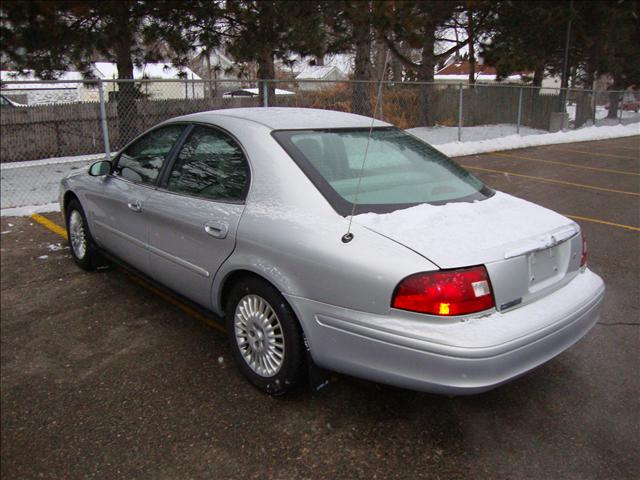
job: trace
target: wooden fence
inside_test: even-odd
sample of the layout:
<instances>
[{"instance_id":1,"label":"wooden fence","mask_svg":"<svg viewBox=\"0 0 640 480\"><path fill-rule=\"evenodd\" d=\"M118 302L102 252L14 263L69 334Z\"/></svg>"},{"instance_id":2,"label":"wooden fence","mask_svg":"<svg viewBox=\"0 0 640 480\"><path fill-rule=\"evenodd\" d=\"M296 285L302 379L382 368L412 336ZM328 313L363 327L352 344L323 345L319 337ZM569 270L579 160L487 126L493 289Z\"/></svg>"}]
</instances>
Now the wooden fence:
<instances>
[{"instance_id":1,"label":"wooden fence","mask_svg":"<svg viewBox=\"0 0 640 480\"><path fill-rule=\"evenodd\" d=\"M8 162L99 153L104 152L104 143L100 124L98 103L69 103L65 104L10 108L3 108L0 114L0 162ZM119 125L116 102L105 103L111 150L115 151L132 138L158 123L173 117L196 112L225 108L259 106L258 97L234 98L215 97L195 99L136 100L131 107L135 109L133 125ZM501 123L516 124L518 111L519 89L494 86L480 86L463 89L463 127ZM423 85L394 84L383 87L382 112L384 120L403 128L418 127L418 96ZM296 95L276 97L275 105L308 107L358 112L351 105L351 83L341 83L329 89L307 92L299 91ZM558 96L542 95L535 89L523 89L521 124L548 131L551 112L557 108ZM459 89L456 85L443 86L431 86L429 103L433 120L436 124L454 126L458 123ZM371 101L375 100L375 86L372 84Z\"/></svg>"},{"instance_id":2,"label":"wooden fence","mask_svg":"<svg viewBox=\"0 0 640 480\"><path fill-rule=\"evenodd\" d=\"M104 142L100 122L98 103L69 103L63 104L12 108L4 107L0 113L0 161L4 163L55 157L64 157L104 152ZM257 98L227 98L218 97L206 99L152 100L135 101L135 124L126 126L127 139L132 138L154 125L160 122L176 116L203 111L225 108L257 106L258 102ZM121 147L119 122L116 103L106 103L107 121L112 152Z\"/></svg>"}]
</instances>

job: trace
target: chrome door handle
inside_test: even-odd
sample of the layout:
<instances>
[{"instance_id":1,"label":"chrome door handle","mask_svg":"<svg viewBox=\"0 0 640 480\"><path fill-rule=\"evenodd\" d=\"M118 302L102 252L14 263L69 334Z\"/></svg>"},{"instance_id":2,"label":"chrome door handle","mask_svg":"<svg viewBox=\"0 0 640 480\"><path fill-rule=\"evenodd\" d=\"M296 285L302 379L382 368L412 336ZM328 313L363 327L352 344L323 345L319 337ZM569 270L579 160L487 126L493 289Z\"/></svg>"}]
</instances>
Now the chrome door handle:
<instances>
[{"instance_id":1,"label":"chrome door handle","mask_svg":"<svg viewBox=\"0 0 640 480\"><path fill-rule=\"evenodd\" d=\"M132 201L127 204L128 208L134 212L139 213L142 211L142 207L140 201L138 200L134 200L136 201Z\"/></svg>"},{"instance_id":2,"label":"chrome door handle","mask_svg":"<svg viewBox=\"0 0 640 480\"><path fill-rule=\"evenodd\" d=\"M222 239L226 237L228 232L228 225L224 222L209 222L204 225L204 229L207 234L212 236L216 238Z\"/></svg>"}]
</instances>

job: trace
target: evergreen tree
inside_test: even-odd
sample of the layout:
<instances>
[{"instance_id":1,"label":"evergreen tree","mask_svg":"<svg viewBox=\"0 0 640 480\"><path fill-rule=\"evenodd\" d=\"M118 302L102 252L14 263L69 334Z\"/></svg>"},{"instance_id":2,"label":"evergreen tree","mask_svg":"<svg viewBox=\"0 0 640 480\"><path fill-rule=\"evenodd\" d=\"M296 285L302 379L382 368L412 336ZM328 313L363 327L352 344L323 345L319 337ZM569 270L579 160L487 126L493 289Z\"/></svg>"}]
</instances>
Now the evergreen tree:
<instances>
[{"instance_id":1,"label":"evergreen tree","mask_svg":"<svg viewBox=\"0 0 640 480\"><path fill-rule=\"evenodd\" d=\"M237 61L248 62L256 62L258 66L257 74L259 79L268 80L275 78L275 59L287 60L292 52L302 55L319 55L323 41L323 32L320 11L316 2L305 2L285 0L278 1L264 0L227 2L224 14L225 24L224 34L229 52ZM274 105L275 85L270 82L268 90L269 104ZM260 88L260 99L262 104L264 89Z\"/></svg>"},{"instance_id":2,"label":"evergreen tree","mask_svg":"<svg viewBox=\"0 0 640 480\"><path fill-rule=\"evenodd\" d=\"M409 69L416 72L418 81L433 82L435 65L439 58L445 58L459 50L469 42L465 40L455 43L447 50L439 54L435 54L434 50L439 30L452 18L461 3L452 1L431 0L425 1L384 2L386 13L376 17L378 21L377 28L382 32L383 36L393 55ZM432 86L426 85L420 87L418 97L419 125L433 125L430 101ZM404 53L400 45L420 51L420 61L415 61Z\"/></svg>"},{"instance_id":3,"label":"evergreen tree","mask_svg":"<svg viewBox=\"0 0 640 480\"><path fill-rule=\"evenodd\" d=\"M181 2L141 0L66 0L53 2L44 0L13 0L2 3L0 33L2 57L20 70L33 70L37 76L47 79L56 78L61 72L74 68L91 77L91 61L99 57L117 63L118 80L123 80L118 89L117 103L120 143L125 144L135 130L137 91L133 79L134 66L150 60L157 60L164 56L159 47L169 45L173 62L179 65L186 63L186 54L192 47L188 37L182 35L184 23L193 21L190 11L202 12L206 9L209 20L216 9L217 2Z\"/></svg>"}]
</instances>

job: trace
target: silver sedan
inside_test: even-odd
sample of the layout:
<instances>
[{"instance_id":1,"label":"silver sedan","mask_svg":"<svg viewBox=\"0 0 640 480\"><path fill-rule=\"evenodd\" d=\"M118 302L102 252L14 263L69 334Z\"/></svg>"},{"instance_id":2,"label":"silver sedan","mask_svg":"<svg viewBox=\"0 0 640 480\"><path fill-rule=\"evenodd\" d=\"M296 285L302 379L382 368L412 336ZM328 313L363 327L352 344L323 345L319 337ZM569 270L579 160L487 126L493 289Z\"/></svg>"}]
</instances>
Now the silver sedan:
<instances>
[{"instance_id":1,"label":"silver sedan","mask_svg":"<svg viewBox=\"0 0 640 480\"><path fill-rule=\"evenodd\" d=\"M287 108L251 108L202 112L166 121L132 141L110 161L96 162L85 172L70 175L62 181L60 194L74 260L81 268L92 269L106 256L124 263L225 319L231 349L238 367L253 385L276 396L301 384L309 372L331 370L402 387L449 394L470 394L488 390L519 376L559 354L585 335L598 319L604 288L602 280L587 268L587 248L578 226L567 218L529 202L492 190L433 147L387 123L356 115L331 111Z\"/></svg>"}]
</instances>

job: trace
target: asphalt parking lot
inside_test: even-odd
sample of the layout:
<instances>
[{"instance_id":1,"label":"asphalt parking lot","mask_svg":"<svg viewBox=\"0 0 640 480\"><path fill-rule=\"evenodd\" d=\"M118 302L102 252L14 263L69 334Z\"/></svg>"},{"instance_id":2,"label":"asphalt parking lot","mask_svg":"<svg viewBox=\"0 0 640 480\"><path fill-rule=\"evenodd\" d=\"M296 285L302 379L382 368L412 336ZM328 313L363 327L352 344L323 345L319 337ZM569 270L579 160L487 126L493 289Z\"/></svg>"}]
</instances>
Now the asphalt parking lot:
<instances>
[{"instance_id":1,"label":"asphalt parking lot","mask_svg":"<svg viewBox=\"0 0 640 480\"><path fill-rule=\"evenodd\" d=\"M456 159L491 186L572 216L583 228L589 243L590 266L608 285L601 322L576 346L522 378L483 395L451 398L402 390L338 375L328 389L314 394L307 390L286 398L272 399L252 388L233 366L224 335L188 309L117 268L91 273L77 269L62 238L31 218L1 218L1 466L3 478L75 479L80 478L293 478L434 478L631 479L640 475L640 136L611 140L539 147ZM62 225L60 214L47 214L47 218Z\"/></svg>"}]
</instances>

